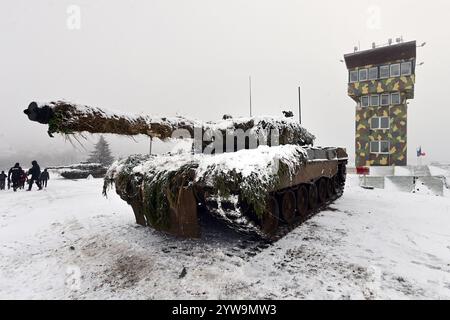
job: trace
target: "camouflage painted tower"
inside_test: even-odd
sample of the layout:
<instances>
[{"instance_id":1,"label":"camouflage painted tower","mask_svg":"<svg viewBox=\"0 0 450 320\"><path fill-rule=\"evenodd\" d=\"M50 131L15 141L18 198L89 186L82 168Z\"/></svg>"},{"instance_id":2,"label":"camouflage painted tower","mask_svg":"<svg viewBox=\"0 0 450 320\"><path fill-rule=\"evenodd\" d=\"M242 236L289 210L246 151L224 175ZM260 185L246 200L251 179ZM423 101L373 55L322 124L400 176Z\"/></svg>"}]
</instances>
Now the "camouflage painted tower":
<instances>
[{"instance_id":1,"label":"camouflage painted tower","mask_svg":"<svg viewBox=\"0 0 450 320\"><path fill-rule=\"evenodd\" d=\"M407 101L414 98L415 69L416 55L416 41L397 43L344 55L346 65L349 72L348 94L356 103L355 166L386 166L397 165L402 166L407 165Z\"/></svg>"}]
</instances>

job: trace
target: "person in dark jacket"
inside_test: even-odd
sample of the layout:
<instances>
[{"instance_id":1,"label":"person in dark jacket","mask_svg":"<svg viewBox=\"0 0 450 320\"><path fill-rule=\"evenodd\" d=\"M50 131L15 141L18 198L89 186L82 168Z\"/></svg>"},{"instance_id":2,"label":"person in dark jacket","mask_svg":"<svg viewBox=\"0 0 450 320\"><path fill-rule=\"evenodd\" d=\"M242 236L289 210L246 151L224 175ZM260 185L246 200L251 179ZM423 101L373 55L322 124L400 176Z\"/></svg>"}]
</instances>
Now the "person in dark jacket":
<instances>
[{"instance_id":1,"label":"person in dark jacket","mask_svg":"<svg viewBox=\"0 0 450 320\"><path fill-rule=\"evenodd\" d=\"M49 174L47 169L43 169L45 170L41 173L40 179L41 183L41 186L47 188L47 183L49 179L50 179Z\"/></svg>"},{"instance_id":2,"label":"person in dark jacket","mask_svg":"<svg viewBox=\"0 0 450 320\"><path fill-rule=\"evenodd\" d=\"M0 190L5 190L5 188L7 176L3 170L0 174Z\"/></svg>"},{"instance_id":3,"label":"person in dark jacket","mask_svg":"<svg viewBox=\"0 0 450 320\"><path fill-rule=\"evenodd\" d=\"M40 179L41 171L39 166L36 160L32 161L32 168L28 170L28 175L31 175L31 178L29 180L29 187L27 191L31 191L33 183L35 182L39 189L40 190L42 190L42 185L41 187Z\"/></svg>"},{"instance_id":4,"label":"person in dark jacket","mask_svg":"<svg viewBox=\"0 0 450 320\"><path fill-rule=\"evenodd\" d=\"M19 187L20 182L20 178L22 170L19 163L16 163L15 166L10 169L8 173L8 184L9 186L11 182L12 184L12 186L15 193Z\"/></svg>"},{"instance_id":5,"label":"person in dark jacket","mask_svg":"<svg viewBox=\"0 0 450 320\"><path fill-rule=\"evenodd\" d=\"M22 170L19 182L19 188L23 190L24 188L25 190L25 184L27 180L27 175L25 171L23 170Z\"/></svg>"}]
</instances>

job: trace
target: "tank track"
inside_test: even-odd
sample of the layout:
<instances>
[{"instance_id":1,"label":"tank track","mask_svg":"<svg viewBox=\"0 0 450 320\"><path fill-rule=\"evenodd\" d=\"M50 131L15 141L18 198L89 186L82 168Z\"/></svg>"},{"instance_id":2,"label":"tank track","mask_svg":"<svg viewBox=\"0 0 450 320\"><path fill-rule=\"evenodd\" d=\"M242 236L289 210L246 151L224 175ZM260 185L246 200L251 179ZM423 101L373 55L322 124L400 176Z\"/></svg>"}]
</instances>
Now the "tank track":
<instances>
[{"instance_id":1,"label":"tank track","mask_svg":"<svg viewBox=\"0 0 450 320\"><path fill-rule=\"evenodd\" d=\"M272 237L268 238L264 236L263 239L268 241L273 242L277 241L302 224L320 212L326 210L329 206L331 204L342 196L344 191L342 187L336 195L331 198L314 209L309 211L306 217L302 218L296 218L293 224L281 223L276 234Z\"/></svg>"},{"instance_id":2,"label":"tank track","mask_svg":"<svg viewBox=\"0 0 450 320\"><path fill-rule=\"evenodd\" d=\"M345 184L345 167L344 167L341 180L335 188L335 194L313 208L308 210L306 215L302 217L296 216L294 220L290 223L286 223L282 217L281 210L278 219L279 222L276 233L269 236L261 230L261 226L257 222L246 215L243 211L239 202L231 202L223 201L218 203L216 199L206 199L206 209L214 216L225 223L230 228L238 232L252 237L257 241L268 243L272 243L277 241L309 219L318 213L325 210L335 201L343 195ZM295 191L300 185L273 192L268 196L277 197L277 195L287 191Z\"/></svg>"}]
</instances>

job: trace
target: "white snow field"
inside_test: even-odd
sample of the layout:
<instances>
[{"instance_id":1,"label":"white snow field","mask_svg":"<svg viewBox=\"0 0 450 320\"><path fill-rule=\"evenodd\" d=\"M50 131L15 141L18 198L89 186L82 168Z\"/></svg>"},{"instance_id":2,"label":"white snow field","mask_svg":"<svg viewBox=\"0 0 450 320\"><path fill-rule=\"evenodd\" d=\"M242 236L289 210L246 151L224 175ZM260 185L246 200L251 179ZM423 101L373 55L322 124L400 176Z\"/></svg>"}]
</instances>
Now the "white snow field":
<instances>
[{"instance_id":1,"label":"white snow field","mask_svg":"<svg viewBox=\"0 0 450 320\"><path fill-rule=\"evenodd\" d=\"M342 198L276 243L263 246L244 240L234 233L211 227L201 240L178 239L135 224L131 208L111 190L107 199L102 196L102 179L90 179L75 181L56 179L50 180L48 190L27 192L0 192L0 299L281 299L450 299L450 198L381 190L365 190L357 186L357 176L349 176L345 193Z\"/></svg>"}]
</instances>

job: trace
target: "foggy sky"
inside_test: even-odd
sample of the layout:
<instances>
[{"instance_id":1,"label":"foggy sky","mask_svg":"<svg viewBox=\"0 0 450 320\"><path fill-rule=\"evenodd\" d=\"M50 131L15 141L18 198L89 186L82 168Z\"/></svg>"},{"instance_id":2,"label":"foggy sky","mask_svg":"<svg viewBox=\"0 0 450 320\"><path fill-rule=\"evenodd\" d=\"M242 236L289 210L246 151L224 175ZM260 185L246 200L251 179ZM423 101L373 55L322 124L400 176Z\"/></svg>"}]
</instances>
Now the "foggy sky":
<instances>
[{"instance_id":1,"label":"foggy sky","mask_svg":"<svg viewBox=\"0 0 450 320\"><path fill-rule=\"evenodd\" d=\"M449 22L450 3L446 1L344 1L182 0L114 1L110 0L64 1L34 0L12 1L0 0L0 154L13 150L32 152L39 150L59 151L74 148L62 138L49 139L44 126L28 121L22 111L33 100L43 101L62 99L84 104L127 111L169 116L178 114L204 120L217 120L225 113L240 116L248 116L248 75L252 76L254 113L260 115L281 115L282 110L292 109L297 117L298 100L297 86L302 86L303 123L317 138L317 145L346 146L353 159L355 126L354 122L355 104L346 94L347 69L340 59L360 43L362 49L368 49L373 41L380 43L402 35L405 40L427 41L425 48L419 48L417 61L426 63L416 69L416 97L409 101L408 120L409 164L416 164L415 149L419 144L427 154L426 161L450 161L450 150L447 145L450 110L447 95L450 70L450 31ZM148 151L148 138L137 138L137 142L121 137L109 138L115 153L122 154ZM78 5L81 10L81 28L73 31L67 27L68 5Z\"/></svg>"}]
</instances>

